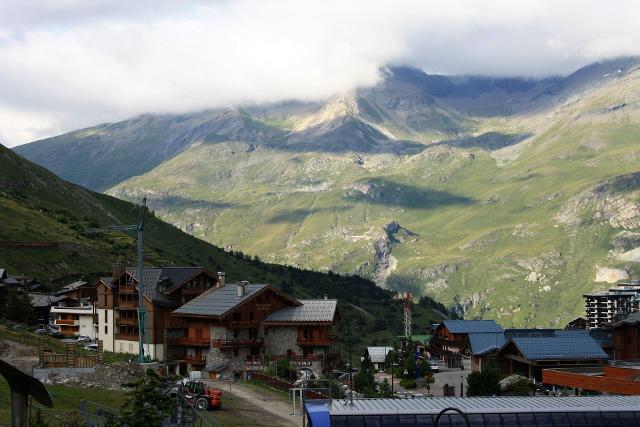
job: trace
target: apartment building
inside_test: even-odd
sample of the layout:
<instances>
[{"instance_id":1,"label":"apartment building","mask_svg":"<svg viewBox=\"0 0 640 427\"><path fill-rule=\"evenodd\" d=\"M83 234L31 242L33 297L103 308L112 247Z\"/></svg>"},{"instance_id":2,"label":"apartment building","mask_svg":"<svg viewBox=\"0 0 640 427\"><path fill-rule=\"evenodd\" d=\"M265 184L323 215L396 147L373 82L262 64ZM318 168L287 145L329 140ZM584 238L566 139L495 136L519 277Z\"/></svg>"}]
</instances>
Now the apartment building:
<instances>
[{"instance_id":1,"label":"apartment building","mask_svg":"<svg viewBox=\"0 0 640 427\"><path fill-rule=\"evenodd\" d=\"M50 314L52 322L56 329L66 336L87 336L93 339L97 339L97 319L95 306L86 300L82 299L76 303L60 302L56 305L51 307Z\"/></svg>"},{"instance_id":2,"label":"apartment building","mask_svg":"<svg viewBox=\"0 0 640 427\"><path fill-rule=\"evenodd\" d=\"M147 315L148 337L148 356L155 360L166 361L167 338L166 333L171 321L171 312L218 283L218 276L201 267L163 267L159 268L145 268L142 283L143 301ZM136 269L131 268L123 269L115 267L112 276L100 278L97 288L98 339L103 340L104 350L138 355L139 351L138 312L137 313L140 284Z\"/></svg>"},{"instance_id":3,"label":"apartment building","mask_svg":"<svg viewBox=\"0 0 640 427\"><path fill-rule=\"evenodd\" d=\"M636 283L625 283L611 288L607 291L591 293L583 295L586 305L586 312L587 328L601 328L619 320L632 313L640 311L640 284Z\"/></svg>"}]
</instances>

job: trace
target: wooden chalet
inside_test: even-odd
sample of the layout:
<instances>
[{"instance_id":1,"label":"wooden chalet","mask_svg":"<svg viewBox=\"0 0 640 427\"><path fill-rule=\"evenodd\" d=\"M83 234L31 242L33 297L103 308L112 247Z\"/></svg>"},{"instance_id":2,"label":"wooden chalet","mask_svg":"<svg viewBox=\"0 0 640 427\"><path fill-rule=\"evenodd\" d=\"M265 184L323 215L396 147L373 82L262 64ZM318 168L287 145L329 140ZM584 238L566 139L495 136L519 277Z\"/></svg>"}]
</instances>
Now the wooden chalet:
<instances>
[{"instance_id":1,"label":"wooden chalet","mask_svg":"<svg viewBox=\"0 0 640 427\"><path fill-rule=\"evenodd\" d=\"M161 268L145 268L142 283L144 302L147 314L149 334L149 350L151 358L162 361L167 360L167 330L173 326L171 312L180 306L209 289L215 287L218 282L218 277L202 267L163 267ZM139 353L138 336L138 316L137 312L138 302L139 282L136 269L127 269L123 271L115 271L114 276L101 278L97 286L98 338L104 342L104 349L110 351L135 354Z\"/></svg>"},{"instance_id":2,"label":"wooden chalet","mask_svg":"<svg viewBox=\"0 0 640 427\"><path fill-rule=\"evenodd\" d=\"M91 302L95 302L97 297L97 283L90 284L89 282L81 281L77 281L64 286L59 291L54 293L54 295L59 296L65 296L74 300L79 301L82 299Z\"/></svg>"},{"instance_id":3,"label":"wooden chalet","mask_svg":"<svg viewBox=\"0 0 640 427\"><path fill-rule=\"evenodd\" d=\"M615 323L612 325L613 335L613 347L614 359L619 360L627 360L640 361L640 313L635 313L628 316L624 319Z\"/></svg>"},{"instance_id":4,"label":"wooden chalet","mask_svg":"<svg viewBox=\"0 0 640 427\"><path fill-rule=\"evenodd\" d=\"M461 353L470 359L472 371L481 371L483 367L490 363L495 363L497 353L505 342L505 333L472 333L468 334L463 344Z\"/></svg>"},{"instance_id":5,"label":"wooden chalet","mask_svg":"<svg viewBox=\"0 0 640 427\"><path fill-rule=\"evenodd\" d=\"M330 329L339 317L336 300L297 300L266 284L256 284L242 282L224 285L203 294L174 311L174 315L185 322L184 327L172 329L170 352L173 359L182 361L178 370L204 369L209 372L211 378L222 377L239 377L250 371L263 369L263 360L284 357L301 366L308 366L320 371L326 364L333 339Z\"/></svg>"},{"instance_id":6,"label":"wooden chalet","mask_svg":"<svg viewBox=\"0 0 640 427\"><path fill-rule=\"evenodd\" d=\"M476 333L498 334L503 332L503 328L493 320L445 320L435 328L429 343L429 350L432 356L437 357L446 358L452 355L461 353L463 346L469 334Z\"/></svg>"}]
</instances>

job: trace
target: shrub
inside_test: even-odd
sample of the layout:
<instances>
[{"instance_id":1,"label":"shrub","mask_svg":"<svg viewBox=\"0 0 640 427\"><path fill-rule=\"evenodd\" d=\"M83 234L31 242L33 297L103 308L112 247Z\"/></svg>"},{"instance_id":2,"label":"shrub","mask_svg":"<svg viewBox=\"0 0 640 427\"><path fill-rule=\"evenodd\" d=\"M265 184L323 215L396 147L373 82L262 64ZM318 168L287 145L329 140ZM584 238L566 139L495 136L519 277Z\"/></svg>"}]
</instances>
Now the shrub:
<instances>
[{"instance_id":1,"label":"shrub","mask_svg":"<svg viewBox=\"0 0 640 427\"><path fill-rule=\"evenodd\" d=\"M402 378L404 379L400 380L400 384L403 388L408 389L413 389L417 388L417 385L414 379Z\"/></svg>"}]
</instances>

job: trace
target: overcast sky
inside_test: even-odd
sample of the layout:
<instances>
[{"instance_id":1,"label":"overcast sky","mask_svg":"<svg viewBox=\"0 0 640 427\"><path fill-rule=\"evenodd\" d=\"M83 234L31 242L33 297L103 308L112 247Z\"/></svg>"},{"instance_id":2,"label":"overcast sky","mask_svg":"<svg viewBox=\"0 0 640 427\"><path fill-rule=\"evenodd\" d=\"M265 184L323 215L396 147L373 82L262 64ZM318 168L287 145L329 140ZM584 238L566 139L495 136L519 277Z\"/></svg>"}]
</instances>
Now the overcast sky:
<instances>
[{"instance_id":1,"label":"overcast sky","mask_svg":"<svg viewBox=\"0 0 640 427\"><path fill-rule=\"evenodd\" d=\"M376 84L381 65L411 65L433 73L511 76L543 76L568 73L581 66L603 58L640 53L640 1L595 1L587 0L431 1L425 0L357 1L251 0L206 2L202 1L0 0L0 143L11 146L104 122L124 119L145 112L183 112L215 107L293 99L321 99L361 86Z\"/></svg>"}]
</instances>

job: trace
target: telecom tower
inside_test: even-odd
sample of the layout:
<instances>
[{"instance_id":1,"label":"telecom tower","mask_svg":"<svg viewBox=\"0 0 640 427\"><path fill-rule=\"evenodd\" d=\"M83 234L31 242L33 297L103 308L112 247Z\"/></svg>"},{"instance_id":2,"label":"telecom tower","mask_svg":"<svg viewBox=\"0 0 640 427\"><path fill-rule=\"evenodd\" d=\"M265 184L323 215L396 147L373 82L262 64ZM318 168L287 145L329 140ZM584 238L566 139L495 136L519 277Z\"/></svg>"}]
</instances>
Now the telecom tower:
<instances>
[{"instance_id":1,"label":"telecom tower","mask_svg":"<svg viewBox=\"0 0 640 427\"><path fill-rule=\"evenodd\" d=\"M408 341L411 339L412 329L412 317L413 297L411 292L405 292L403 297L404 303L403 305L404 309L404 333L405 337Z\"/></svg>"}]
</instances>

